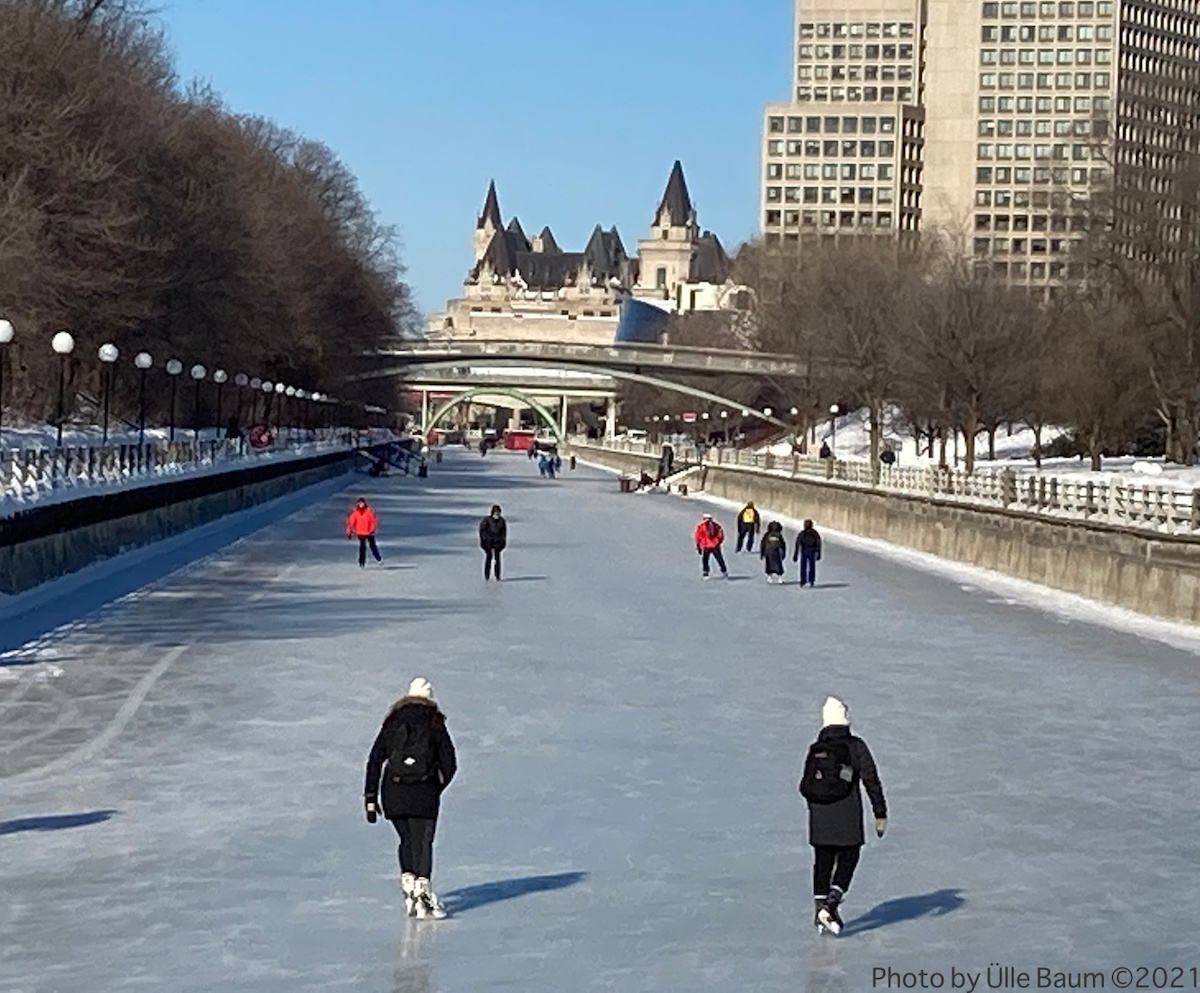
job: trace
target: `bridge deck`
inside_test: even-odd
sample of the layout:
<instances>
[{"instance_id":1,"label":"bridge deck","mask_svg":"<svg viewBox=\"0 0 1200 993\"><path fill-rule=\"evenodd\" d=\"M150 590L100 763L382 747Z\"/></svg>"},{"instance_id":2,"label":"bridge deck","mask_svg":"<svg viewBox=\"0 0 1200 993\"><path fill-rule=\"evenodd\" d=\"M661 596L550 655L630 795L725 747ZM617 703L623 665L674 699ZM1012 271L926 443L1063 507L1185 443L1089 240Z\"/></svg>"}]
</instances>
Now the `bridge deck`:
<instances>
[{"instance_id":1,"label":"bridge deck","mask_svg":"<svg viewBox=\"0 0 1200 993\"><path fill-rule=\"evenodd\" d=\"M633 344L598 345L517 341L457 341L405 343L378 351L377 356L395 360L395 368L372 374L381 376L399 374L407 367L482 364L547 364L567 368L598 369L620 369L639 368L716 375L739 374L785 377L803 377L807 375L807 365L799 356L745 351Z\"/></svg>"}]
</instances>

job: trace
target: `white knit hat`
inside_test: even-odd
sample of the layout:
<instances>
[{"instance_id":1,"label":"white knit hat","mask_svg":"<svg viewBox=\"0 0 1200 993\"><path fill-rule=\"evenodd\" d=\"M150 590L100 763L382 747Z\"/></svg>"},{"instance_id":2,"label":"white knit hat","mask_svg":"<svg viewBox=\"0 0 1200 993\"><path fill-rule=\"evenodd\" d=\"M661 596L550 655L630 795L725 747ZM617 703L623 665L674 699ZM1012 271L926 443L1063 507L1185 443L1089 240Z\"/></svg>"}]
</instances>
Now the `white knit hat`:
<instances>
[{"instance_id":1,"label":"white knit hat","mask_svg":"<svg viewBox=\"0 0 1200 993\"><path fill-rule=\"evenodd\" d=\"M842 700L830 695L824 703L822 709L822 727L837 726L849 726L849 721L848 709Z\"/></svg>"},{"instance_id":2,"label":"white knit hat","mask_svg":"<svg viewBox=\"0 0 1200 993\"><path fill-rule=\"evenodd\" d=\"M406 695L410 697L417 697L427 699L432 699L433 695L433 688L431 683L424 677L417 677L412 680L407 691Z\"/></svg>"}]
</instances>

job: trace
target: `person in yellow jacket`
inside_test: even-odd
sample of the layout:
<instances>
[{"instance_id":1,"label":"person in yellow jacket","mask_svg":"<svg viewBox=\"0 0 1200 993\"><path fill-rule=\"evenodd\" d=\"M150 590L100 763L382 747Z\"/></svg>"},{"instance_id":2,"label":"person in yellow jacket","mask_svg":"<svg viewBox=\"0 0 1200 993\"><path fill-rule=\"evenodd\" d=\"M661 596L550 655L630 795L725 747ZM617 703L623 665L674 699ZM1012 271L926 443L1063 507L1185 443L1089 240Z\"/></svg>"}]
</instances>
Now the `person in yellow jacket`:
<instances>
[{"instance_id":1,"label":"person in yellow jacket","mask_svg":"<svg viewBox=\"0 0 1200 993\"><path fill-rule=\"evenodd\" d=\"M761 527L760 515L756 509L753 502L749 502L738 515L737 522L737 541L736 552L742 552L744 542L747 551L753 552L753 548L755 537L759 532Z\"/></svg>"}]
</instances>

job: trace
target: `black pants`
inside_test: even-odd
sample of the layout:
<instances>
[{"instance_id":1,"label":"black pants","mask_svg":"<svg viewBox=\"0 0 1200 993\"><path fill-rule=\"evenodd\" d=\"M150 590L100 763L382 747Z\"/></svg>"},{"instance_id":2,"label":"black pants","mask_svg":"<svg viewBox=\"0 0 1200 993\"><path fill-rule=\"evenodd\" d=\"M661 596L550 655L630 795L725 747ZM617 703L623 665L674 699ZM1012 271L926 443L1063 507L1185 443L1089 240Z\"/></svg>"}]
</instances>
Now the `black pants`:
<instances>
[{"instance_id":1,"label":"black pants","mask_svg":"<svg viewBox=\"0 0 1200 993\"><path fill-rule=\"evenodd\" d=\"M747 551L752 552L755 535L753 525L738 524L738 535L736 551L741 553L744 542Z\"/></svg>"},{"instance_id":2,"label":"black pants","mask_svg":"<svg viewBox=\"0 0 1200 993\"><path fill-rule=\"evenodd\" d=\"M493 565L496 580L501 580L501 555L502 549L496 548L487 548L485 551L485 560L484 571L485 579L490 579L492 574Z\"/></svg>"},{"instance_id":3,"label":"black pants","mask_svg":"<svg viewBox=\"0 0 1200 993\"><path fill-rule=\"evenodd\" d=\"M707 549L702 551L702 567L703 575L709 575L710 569L710 557L715 560L722 574L728 573L720 546L713 549Z\"/></svg>"},{"instance_id":4,"label":"black pants","mask_svg":"<svg viewBox=\"0 0 1200 993\"><path fill-rule=\"evenodd\" d=\"M381 563L382 559L377 546L374 534L367 536L359 536L359 549L358 560L360 567L365 566L366 558L366 553L368 545L376 561Z\"/></svg>"},{"instance_id":5,"label":"black pants","mask_svg":"<svg viewBox=\"0 0 1200 993\"><path fill-rule=\"evenodd\" d=\"M831 886L836 887L844 894L849 888L860 857L861 846L846 847L814 846L813 886L814 898L821 900L827 898L831 890Z\"/></svg>"},{"instance_id":6,"label":"black pants","mask_svg":"<svg viewBox=\"0 0 1200 993\"><path fill-rule=\"evenodd\" d=\"M398 854L401 871L426 879L431 878L433 845L437 819L429 818L397 818L391 821L400 839Z\"/></svg>"},{"instance_id":7,"label":"black pants","mask_svg":"<svg viewBox=\"0 0 1200 993\"><path fill-rule=\"evenodd\" d=\"M800 585L815 585L816 568L817 556L815 550L802 549L800 557Z\"/></svg>"}]
</instances>

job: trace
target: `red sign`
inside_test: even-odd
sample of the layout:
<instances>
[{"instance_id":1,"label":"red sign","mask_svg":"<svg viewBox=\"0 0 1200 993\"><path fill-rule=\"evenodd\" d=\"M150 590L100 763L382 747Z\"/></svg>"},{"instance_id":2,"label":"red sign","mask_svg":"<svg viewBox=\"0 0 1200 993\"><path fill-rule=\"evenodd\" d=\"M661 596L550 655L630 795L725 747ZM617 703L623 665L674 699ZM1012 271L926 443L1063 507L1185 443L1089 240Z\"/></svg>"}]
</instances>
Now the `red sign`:
<instances>
[{"instance_id":1,"label":"red sign","mask_svg":"<svg viewBox=\"0 0 1200 993\"><path fill-rule=\"evenodd\" d=\"M258 449L270 447L273 443L273 435L268 425L260 423L252 426L248 429L247 435L247 439L251 447Z\"/></svg>"},{"instance_id":2,"label":"red sign","mask_svg":"<svg viewBox=\"0 0 1200 993\"><path fill-rule=\"evenodd\" d=\"M699 417L696 412L684 412L681 416L682 421L685 423L695 423Z\"/></svg>"}]
</instances>

